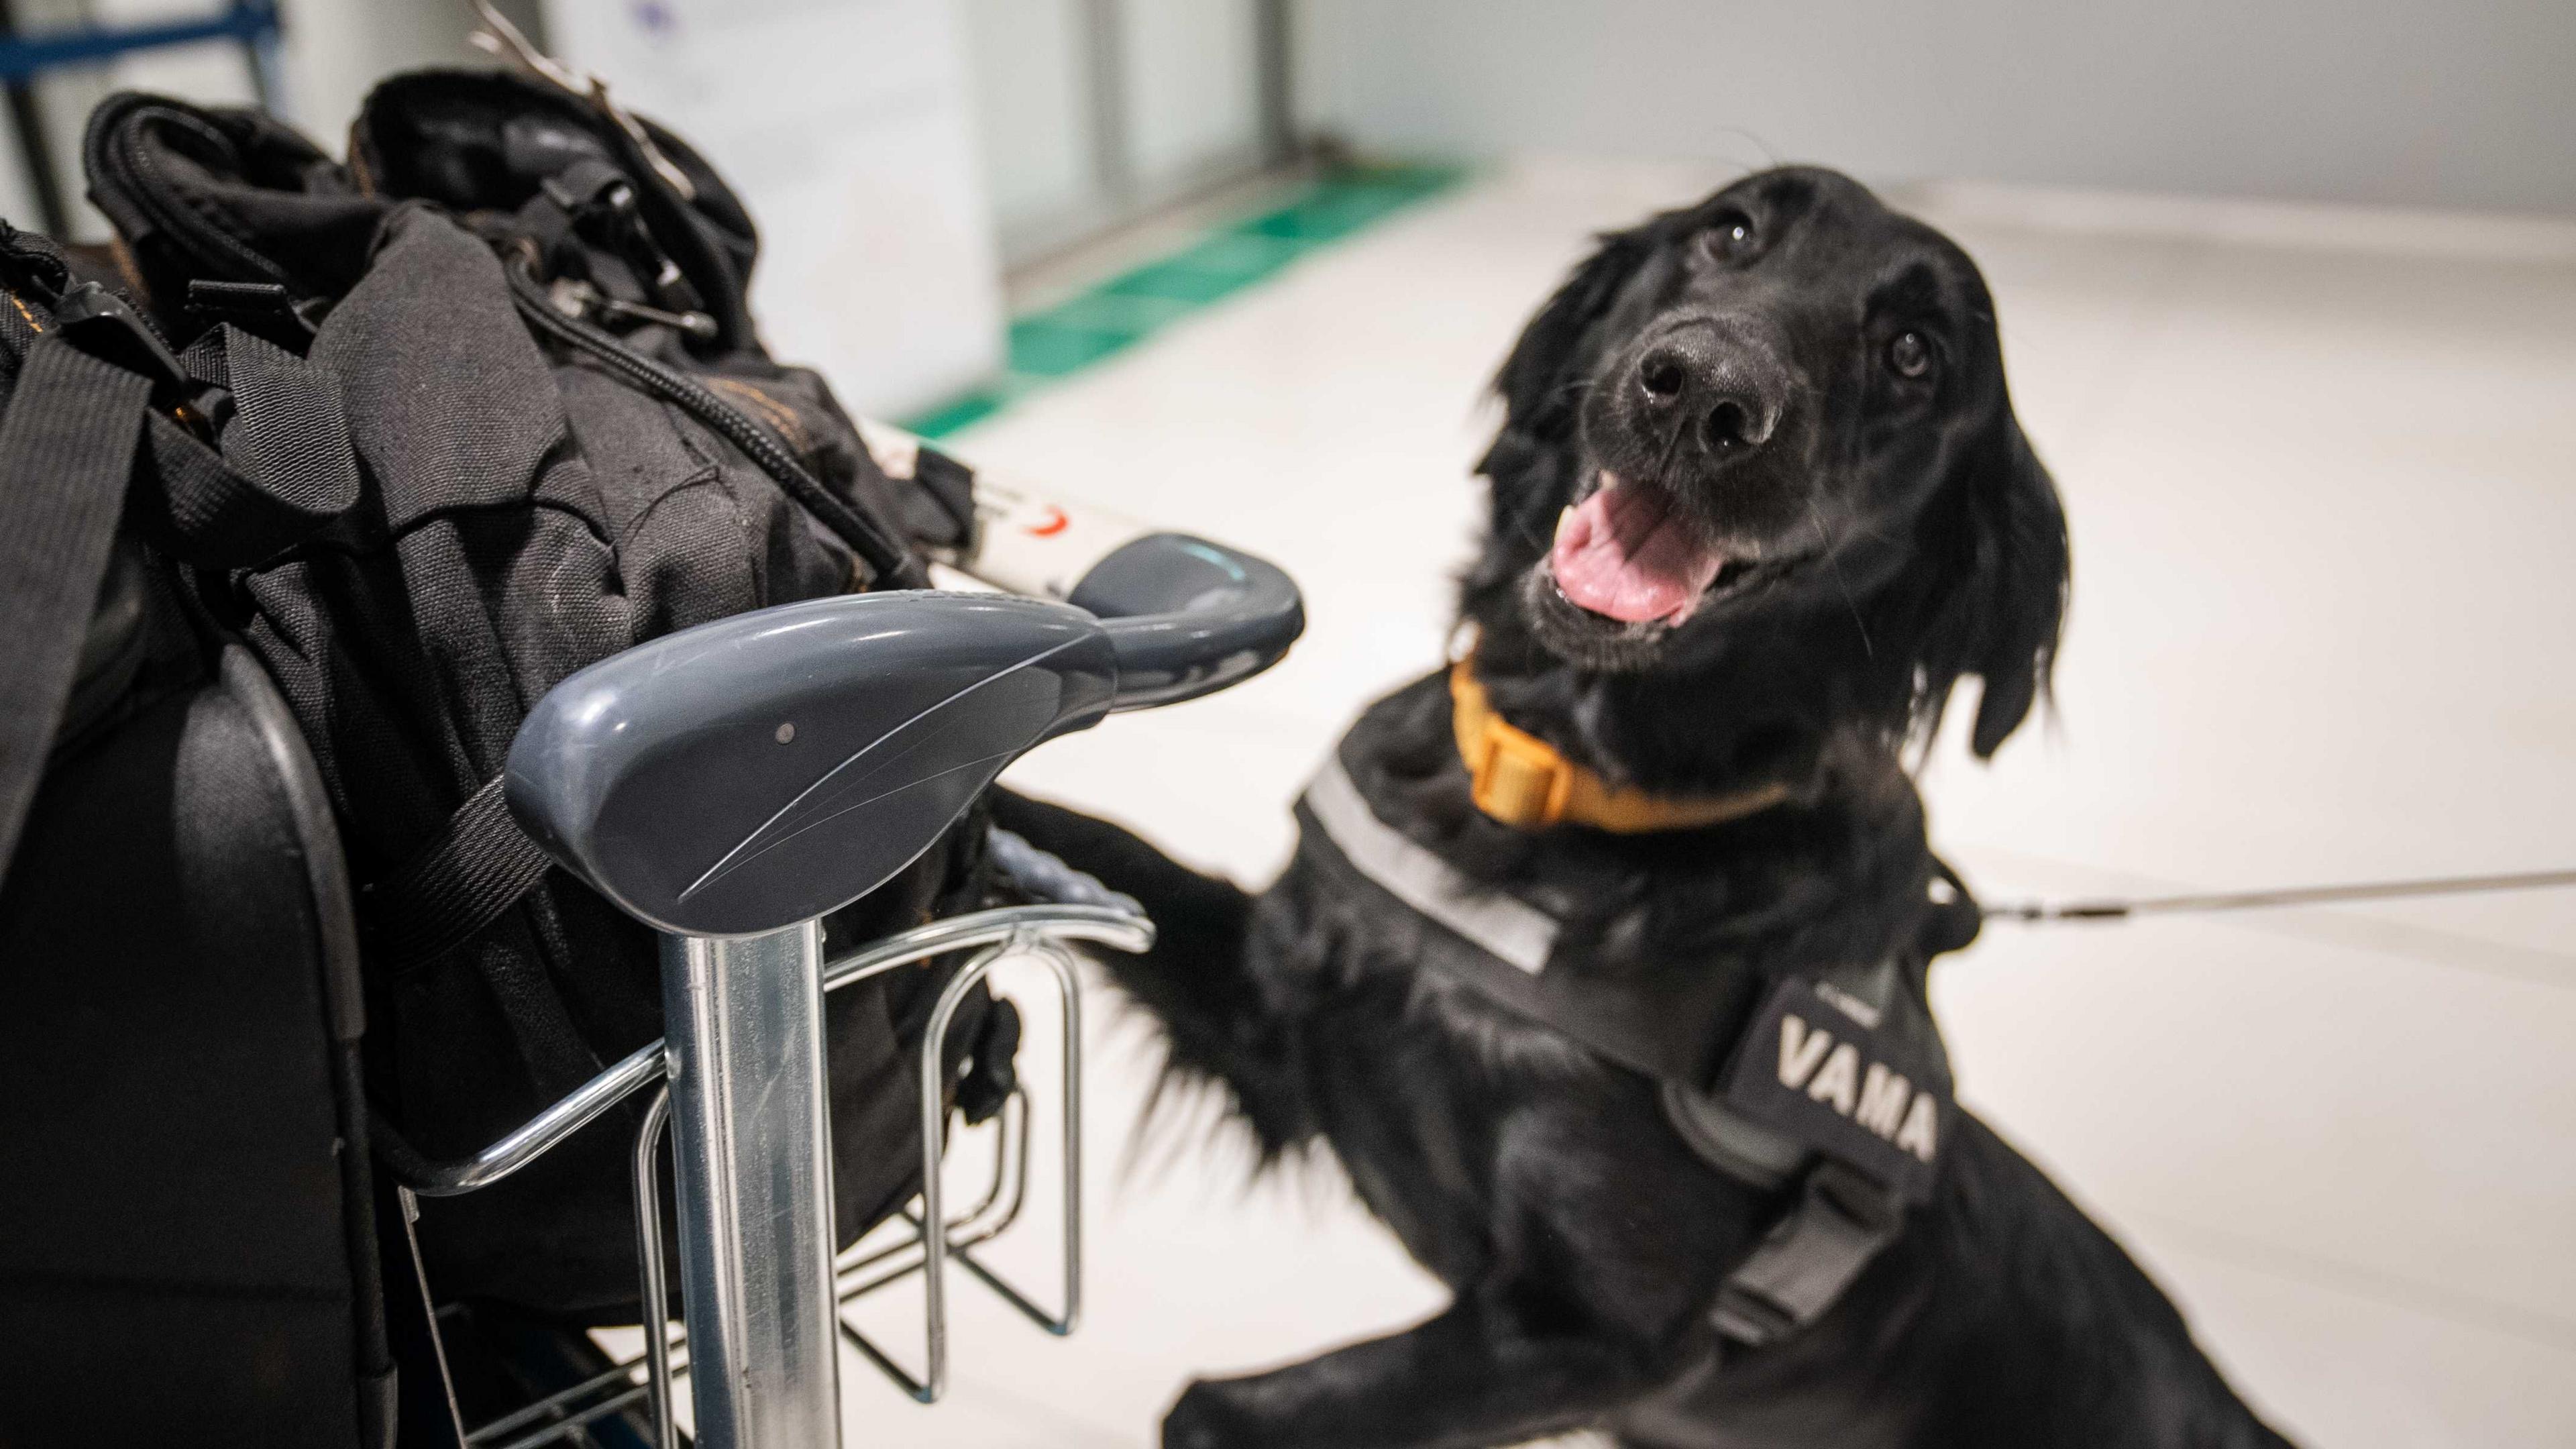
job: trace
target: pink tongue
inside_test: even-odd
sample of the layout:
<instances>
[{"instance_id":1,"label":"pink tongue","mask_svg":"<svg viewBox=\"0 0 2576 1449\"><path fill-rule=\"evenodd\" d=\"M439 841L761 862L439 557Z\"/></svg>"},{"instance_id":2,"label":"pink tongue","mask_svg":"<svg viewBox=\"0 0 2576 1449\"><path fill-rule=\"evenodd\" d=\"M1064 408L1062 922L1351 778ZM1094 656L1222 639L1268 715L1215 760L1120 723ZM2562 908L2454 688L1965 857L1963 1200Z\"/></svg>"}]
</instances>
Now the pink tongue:
<instances>
[{"instance_id":1,"label":"pink tongue","mask_svg":"<svg viewBox=\"0 0 2576 1449\"><path fill-rule=\"evenodd\" d=\"M1659 489L1628 484L1599 488L1577 507L1556 535L1550 566L1559 590L1576 605L1621 621L1638 622L1685 614L1720 572L1724 558L1695 539L1684 521L1671 516L1671 499Z\"/></svg>"}]
</instances>

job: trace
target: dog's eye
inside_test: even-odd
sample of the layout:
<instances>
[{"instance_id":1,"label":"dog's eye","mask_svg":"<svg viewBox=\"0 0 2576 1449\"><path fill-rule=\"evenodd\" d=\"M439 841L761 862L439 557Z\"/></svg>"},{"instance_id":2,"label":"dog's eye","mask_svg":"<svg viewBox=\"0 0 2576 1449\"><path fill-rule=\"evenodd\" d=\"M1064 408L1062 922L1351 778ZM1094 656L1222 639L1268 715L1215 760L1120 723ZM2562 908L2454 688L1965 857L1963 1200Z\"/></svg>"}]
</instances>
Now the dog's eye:
<instances>
[{"instance_id":1,"label":"dog's eye","mask_svg":"<svg viewBox=\"0 0 2576 1449\"><path fill-rule=\"evenodd\" d=\"M1909 379L1920 379L1930 371L1933 359L1929 345L1918 332L1906 331L1891 340L1887 352L1888 366L1900 376Z\"/></svg>"},{"instance_id":2,"label":"dog's eye","mask_svg":"<svg viewBox=\"0 0 2576 1449\"><path fill-rule=\"evenodd\" d=\"M1755 234L1751 219L1741 212L1729 211L1718 215L1702 238L1702 246L1712 258L1719 261L1735 261L1748 255L1754 250Z\"/></svg>"}]
</instances>

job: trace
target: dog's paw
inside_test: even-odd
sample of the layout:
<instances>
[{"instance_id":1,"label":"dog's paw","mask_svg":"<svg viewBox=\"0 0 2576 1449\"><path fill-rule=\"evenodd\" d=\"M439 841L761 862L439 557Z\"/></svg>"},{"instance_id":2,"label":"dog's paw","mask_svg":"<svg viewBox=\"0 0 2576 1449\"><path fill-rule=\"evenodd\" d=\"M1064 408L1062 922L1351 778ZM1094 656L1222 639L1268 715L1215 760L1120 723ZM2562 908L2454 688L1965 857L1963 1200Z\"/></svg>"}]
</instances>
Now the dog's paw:
<instances>
[{"instance_id":1,"label":"dog's paw","mask_svg":"<svg viewBox=\"0 0 2576 1449\"><path fill-rule=\"evenodd\" d=\"M1263 1442L1256 1421L1237 1404L1224 1383L1203 1380L1191 1383L1163 1420L1162 1449L1251 1449Z\"/></svg>"}]
</instances>

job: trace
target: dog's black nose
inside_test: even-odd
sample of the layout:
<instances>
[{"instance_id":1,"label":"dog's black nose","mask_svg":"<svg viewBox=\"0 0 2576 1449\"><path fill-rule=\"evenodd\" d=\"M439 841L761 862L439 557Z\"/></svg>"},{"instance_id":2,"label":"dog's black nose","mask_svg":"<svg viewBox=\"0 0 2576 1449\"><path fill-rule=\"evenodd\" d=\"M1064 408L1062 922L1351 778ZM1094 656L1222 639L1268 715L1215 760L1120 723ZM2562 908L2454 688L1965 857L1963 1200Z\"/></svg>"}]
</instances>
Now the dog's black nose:
<instances>
[{"instance_id":1,"label":"dog's black nose","mask_svg":"<svg viewBox=\"0 0 2576 1449\"><path fill-rule=\"evenodd\" d=\"M1772 438L1784 410L1787 390L1785 375L1757 351L1712 329L1694 329L1651 346L1638 357L1634 379L1649 426L1668 438L1678 429L1687 435L1679 441L1696 446L1714 461L1749 452Z\"/></svg>"}]
</instances>

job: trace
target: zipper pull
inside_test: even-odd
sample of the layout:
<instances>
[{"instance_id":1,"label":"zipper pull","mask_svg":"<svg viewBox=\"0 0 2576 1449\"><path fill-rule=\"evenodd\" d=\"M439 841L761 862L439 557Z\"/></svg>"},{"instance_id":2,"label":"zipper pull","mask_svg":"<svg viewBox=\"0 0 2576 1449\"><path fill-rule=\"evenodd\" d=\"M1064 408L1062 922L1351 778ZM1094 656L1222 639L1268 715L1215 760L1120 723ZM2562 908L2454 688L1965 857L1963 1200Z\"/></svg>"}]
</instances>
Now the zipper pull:
<instances>
[{"instance_id":1,"label":"zipper pull","mask_svg":"<svg viewBox=\"0 0 2576 1449\"><path fill-rule=\"evenodd\" d=\"M620 317L670 326L697 340L711 342L718 334L718 325L711 315L696 311L675 312L609 297L601 297L597 305L603 317Z\"/></svg>"},{"instance_id":2,"label":"zipper pull","mask_svg":"<svg viewBox=\"0 0 2576 1449\"><path fill-rule=\"evenodd\" d=\"M712 315L695 311L678 312L625 301L602 293L590 283L575 278L558 278L548 287L548 299L556 310L579 321L594 317L603 322L621 319L670 326L699 341L712 341L718 334L718 326Z\"/></svg>"},{"instance_id":3,"label":"zipper pull","mask_svg":"<svg viewBox=\"0 0 2576 1449\"><path fill-rule=\"evenodd\" d=\"M601 298L601 294L587 282L567 277L559 277L547 287L547 298L555 310L575 320L585 320L591 310Z\"/></svg>"}]
</instances>

